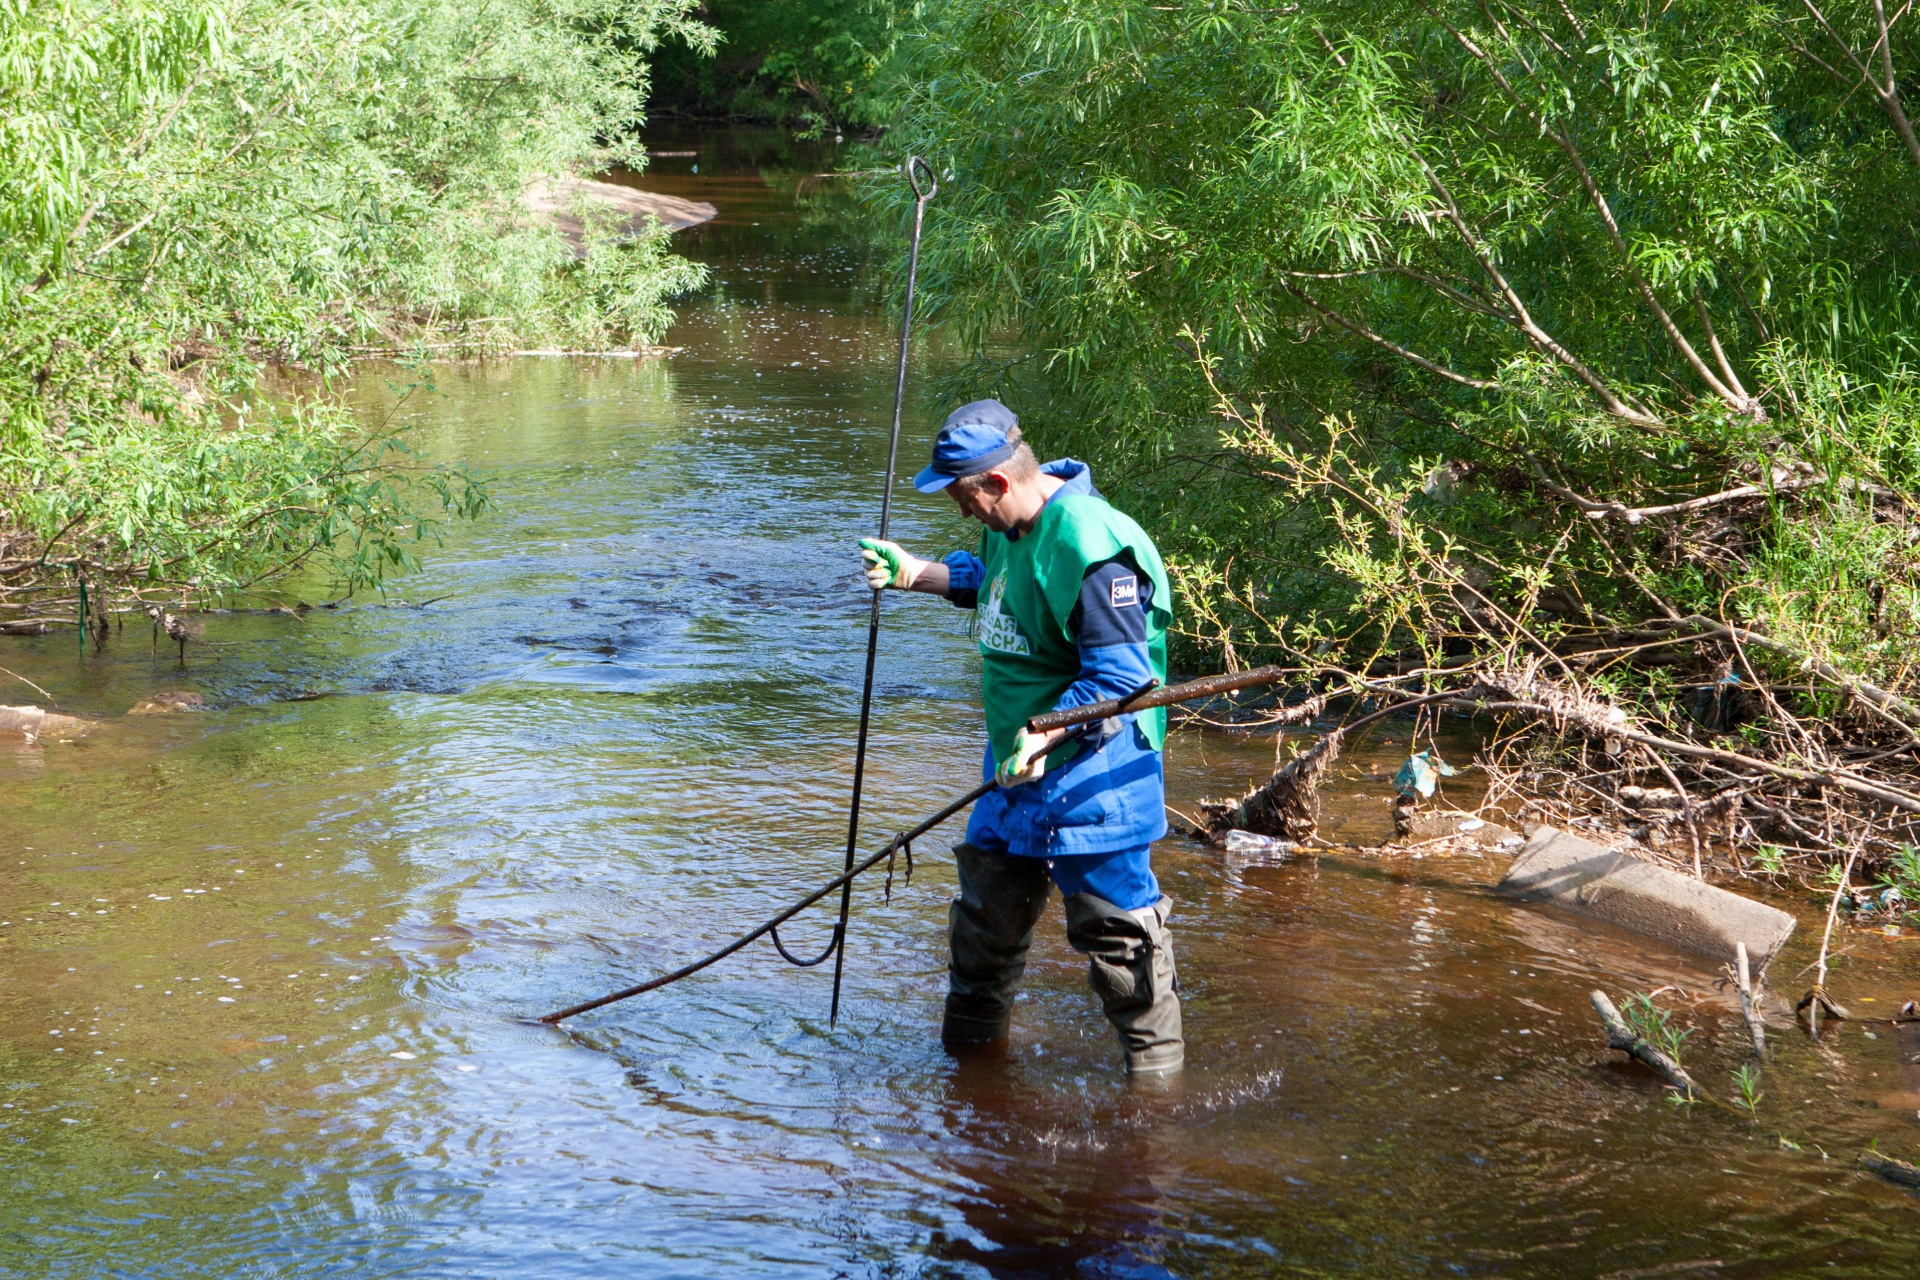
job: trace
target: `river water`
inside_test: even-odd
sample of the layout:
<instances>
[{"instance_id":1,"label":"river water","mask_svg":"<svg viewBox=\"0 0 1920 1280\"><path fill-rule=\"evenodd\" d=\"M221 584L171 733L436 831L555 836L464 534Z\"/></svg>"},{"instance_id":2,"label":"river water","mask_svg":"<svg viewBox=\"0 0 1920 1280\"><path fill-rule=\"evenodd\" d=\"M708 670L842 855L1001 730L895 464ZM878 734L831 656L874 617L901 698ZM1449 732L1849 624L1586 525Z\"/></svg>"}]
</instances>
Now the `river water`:
<instances>
[{"instance_id":1,"label":"river water","mask_svg":"<svg viewBox=\"0 0 1920 1280\"><path fill-rule=\"evenodd\" d=\"M497 510L452 534L390 601L290 617L216 615L185 666L132 626L102 654L76 658L72 635L8 643L0 662L105 723L79 741L0 744L0 1275L89 1276L1903 1276L1920 1267L1915 1198L1852 1168L1868 1142L1911 1159L1920 1145L1920 1045L1856 1022L1811 1045L1780 1010L1757 1117L1667 1104L1649 1076L1606 1050L1585 997L1667 988L1696 1076L1729 1097L1742 1034L1709 964L1491 896L1501 858L1335 855L1253 867L1171 840L1156 861L1174 899L1191 1067L1170 1087L1130 1088L1051 908L1004 1061L952 1061L936 1043L952 865L932 839L911 884L860 886L840 1024L827 1025L827 971L788 969L760 946L690 981L577 1020L572 1036L514 1020L657 973L714 946L838 870L867 603L849 545L875 521L893 342L847 208L807 174L832 159L759 134L666 138L649 186L716 202L721 217L681 239L717 282L683 309L672 358L437 365L428 390L397 370L370 370L355 389L370 411L411 415L432 453L490 473ZM960 611L921 598L887 602L865 845L972 784L978 760L977 666ZM1273 739L1186 729L1168 747L1172 803L1233 791L1272 767ZM1400 729L1349 753L1327 786L1331 832L1363 844L1384 836ZM1888 1013L1919 990L1910 935L1854 929L1834 989L1857 1010ZM905 493L896 530L908 545L944 550L966 537L939 504ZM205 713L127 717L134 700L167 688L201 692ZM1773 976L1797 995L1819 928L1810 912ZM902 452L919 459L939 414L919 405ZM824 939L823 915L794 930L796 950Z\"/></svg>"}]
</instances>

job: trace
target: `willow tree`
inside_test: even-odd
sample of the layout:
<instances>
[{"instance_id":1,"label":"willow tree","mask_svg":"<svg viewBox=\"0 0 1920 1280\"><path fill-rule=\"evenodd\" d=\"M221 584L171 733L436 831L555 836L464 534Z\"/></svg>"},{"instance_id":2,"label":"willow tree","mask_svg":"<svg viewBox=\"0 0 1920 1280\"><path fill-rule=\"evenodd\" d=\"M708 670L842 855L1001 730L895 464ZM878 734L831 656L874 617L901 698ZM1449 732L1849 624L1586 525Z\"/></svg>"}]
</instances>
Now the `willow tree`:
<instances>
[{"instance_id":1,"label":"willow tree","mask_svg":"<svg viewBox=\"0 0 1920 1280\"><path fill-rule=\"evenodd\" d=\"M1913 494L1920 472L1920 386L1914 366L1920 256L1920 156L1913 125L1920 20L1870 0L1680 0L1663 6L1566 0L1284 4L946 0L902 43L910 67L894 141L950 168L925 255L928 297L977 354L963 381L1018 396L1043 435L1107 464L1107 484L1151 518L1179 562L1196 647L1281 650L1378 674L1460 660L1551 661L1730 625L1771 645L1752 660L1774 672L1831 671L1800 711L1830 709L1821 698L1906 687L1920 632ZM1600 690L1681 735L1708 732L1677 699L1668 655L1589 661ZM1747 733L1797 751L1780 705ZM1872 702L1866 731L1912 740Z\"/></svg>"},{"instance_id":2,"label":"willow tree","mask_svg":"<svg viewBox=\"0 0 1920 1280\"><path fill-rule=\"evenodd\" d=\"M694 0L304 0L0 0L0 629L73 622L84 582L92 605L141 593L218 596L322 559L351 589L405 565L438 514L472 512L480 496L461 473L425 466L395 432L358 422L318 393L263 395L260 370L281 363L330 376L360 353L420 346L649 341L672 319L666 301L702 279L698 267L670 257L661 240L592 235L584 258L520 207L523 187L560 171L643 160L637 134L646 98L648 53L667 34L708 45L712 34L687 18Z\"/></svg>"}]
</instances>

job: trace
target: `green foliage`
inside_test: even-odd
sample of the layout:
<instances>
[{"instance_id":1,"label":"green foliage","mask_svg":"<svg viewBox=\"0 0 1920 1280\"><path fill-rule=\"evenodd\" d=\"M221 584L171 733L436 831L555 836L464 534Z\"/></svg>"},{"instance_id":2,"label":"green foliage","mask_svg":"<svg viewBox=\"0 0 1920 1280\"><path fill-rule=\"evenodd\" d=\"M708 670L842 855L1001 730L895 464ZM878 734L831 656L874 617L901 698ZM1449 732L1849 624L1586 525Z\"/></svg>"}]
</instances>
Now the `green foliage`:
<instances>
[{"instance_id":1,"label":"green foliage","mask_svg":"<svg viewBox=\"0 0 1920 1280\"><path fill-rule=\"evenodd\" d=\"M1681 1063L1682 1049L1691 1032L1676 1027L1670 1013L1656 1005L1649 995L1637 993L1628 998L1621 1009L1622 1016L1636 1035L1663 1052L1676 1063Z\"/></svg>"},{"instance_id":2,"label":"green foliage","mask_svg":"<svg viewBox=\"0 0 1920 1280\"><path fill-rule=\"evenodd\" d=\"M1883 889L1897 890L1897 900L1889 905L1906 919L1913 919L1920 910L1920 848L1910 843L1903 843L1893 853L1882 875L1881 882Z\"/></svg>"},{"instance_id":3,"label":"green foliage","mask_svg":"<svg viewBox=\"0 0 1920 1280\"><path fill-rule=\"evenodd\" d=\"M885 120L883 71L894 51L897 4L892 0L832 0L828 4L795 0L707 0L701 16L724 34L719 51L711 56L691 47L665 50L654 69L658 90L652 105L656 113L797 123L810 132L875 128Z\"/></svg>"},{"instance_id":4,"label":"green foliage","mask_svg":"<svg viewBox=\"0 0 1920 1280\"><path fill-rule=\"evenodd\" d=\"M941 0L902 39L901 107L888 147L936 156L948 174L922 260L926 300L976 355L949 391L1010 398L1049 449L1091 458L1106 489L1155 530L1179 577L1195 650L1271 649L1358 662L1379 651L1426 657L1584 628L1616 630L1671 609L1741 619L1837 664L1898 685L1920 649L1920 606L1906 504L1920 473L1920 382L1912 349L1920 267L1920 147L1909 147L1897 102L1857 84L1849 59L1876 47L1875 8L1845 3L1824 32L1798 3L1692 0L1652 7L1590 2L1245 6L1223 0L1167 7L1130 0ZM1760 495L1642 519L1626 513L1751 485ZM1920 54L1910 20L1880 45L1900 69Z\"/></svg>"},{"instance_id":5,"label":"green foliage","mask_svg":"<svg viewBox=\"0 0 1920 1280\"><path fill-rule=\"evenodd\" d=\"M1750 1063L1742 1065L1732 1073L1739 1093L1740 1104L1748 1110L1751 1117L1757 1120L1757 1108L1759 1103L1765 1096L1759 1087L1761 1073L1757 1067Z\"/></svg>"},{"instance_id":6,"label":"green foliage","mask_svg":"<svg viewBox=\"0 0 1920 1280\"><path fill-rule=\"evenodd\" d=\"M353 588L409 564L427 512L471 514L482 499L466 476L426 466L393 430L359 425L325 395L325 379L359 353L430 346L651 342L672 319L666 301L703 279L699 268L669 257L659 237L630 241L593 226L583 257L520 203L529 182L620 161L638 165L648 56L667 33L710 47L713 34L686 17L694 0L295 0L0 0L0 591L0 614L73 616L47 589L80 577L130 590L230 591L320 556ZM320 374L262 391L262 369L283 362Z\"/></svg>"}]
</instances>

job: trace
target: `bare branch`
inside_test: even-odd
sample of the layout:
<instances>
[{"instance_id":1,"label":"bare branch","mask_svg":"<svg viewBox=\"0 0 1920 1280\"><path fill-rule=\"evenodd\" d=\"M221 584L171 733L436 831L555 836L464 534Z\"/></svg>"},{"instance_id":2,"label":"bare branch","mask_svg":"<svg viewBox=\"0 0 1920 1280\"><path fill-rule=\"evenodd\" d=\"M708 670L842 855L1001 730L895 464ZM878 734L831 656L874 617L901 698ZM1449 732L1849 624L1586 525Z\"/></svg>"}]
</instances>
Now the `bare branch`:
<instances>
[{"instance_id":1,"label":"bare branch","mask_svg":"<svg viewBox=\"0 0 1920 1280\"><path fill-rule=\"evenodd\" d=\"M1608 413L1642 427L1657 428L1662 425L1657 417L1620 396L1597 374L1537 324L1475 232L1470 228L1445 182L1412 142L1395 128L1396 137L1421 168L1434 192L1442 199L1448 220L1512 311L1514 323L1536 349L1560 363L1592 391Z\"/></svg>"},{"instance_id":2,"label":"bare branch","mask_svg":"<svg viewBox=\"0 0 1920 1280\"><path fill-rule=\"evenodd\" d=\"M1718 622L1697 614L1681 620L1678 625L1692 627L1708 635L1719 635L1793 659L1806 670L1833 684L1852 692L1862 699L1910 724L1920 724L1920 706L1782 642L1747 629Z\"/></svg>"},{"instance_id":3,"label":"bare branch","mask_svg":"<svg viewBox=\"0 0 1920 1280\"><path fill-rule=\"evenodd\" d=\"M1700 321L1721 372L1729 386L1742 398L1751 401L1723 349L1700 291L1696 288L1690 292L1697 316Z\"/></svg>"},{"instance_id":4,"label":"bare branch","mask_svg":"<svg viewBox=\"0 0 1920 1280\"><path fill-rule=\"evenodd\" d=\"M1849 42L1839 34L1813 0L1802 0L1803 6L1855 70L1860 82L1870 90L1902 139L1914 164L1920 167L1920 141L1899 97L1897 80L1892 58L1890 31L1891 23L1886 16L1882 0L1872 0L1878 31L1876 46L1885 76L1884 85L1875 77ZM1845 79L1838 70L1807 50L1801 50L1805 55L1827 69L1836 79L1844 83Z\"/></svg>"},{"instance_id":5,"label":"bare branch","mask_svg":"<svg viewBox=\"0 0 1920 1280\"><path fill-rule=\"evenodd\" d=\"M1878 42L1885 82L1884 91L1876 84L1876 95L1908 148L1909 154L1916 165L1920 167L1920 142L1899 98L1897 78L1893 61L1889 21L1885 12L1883 0L1872 0L1878 29Z\"/></svg>"},{"instance_id":6,"label":"bare branch","mask_svg":"<svg viewBox=\"0 0 1920 1280\"><path fill-rule=\"evenodd\" d=\"M1534 454L1528 455L1540 483L1558 496L1574 504L1595 520L1611 516L1636 524L1648 518L1693 512L1736 501L1779 494L1790 494L1820 488L1832 482L1843 490L1888 499L1899 497L1893 490L1842 477L1832 481L1822 476L1768 484L1750 484L1708 495L1669 504L1631 508L1617 501L1600 501L1586 497L1552 480Z\"/></svg>"},{"instance_id":7,"label":"bare branch","mask_svg":"<svg viewBox=\"0 0 1920 1280\"><path fill-rule=\"evenodd\" d=\"M1461 374L1397 344L1368 328L1328 308L1307 292L1289 281L1282 280L1282 287L1326 319L1420 367L1458 384L1477 389L1492 389L1498 386L1497 382Z\"/></svg>"}]
</instances>

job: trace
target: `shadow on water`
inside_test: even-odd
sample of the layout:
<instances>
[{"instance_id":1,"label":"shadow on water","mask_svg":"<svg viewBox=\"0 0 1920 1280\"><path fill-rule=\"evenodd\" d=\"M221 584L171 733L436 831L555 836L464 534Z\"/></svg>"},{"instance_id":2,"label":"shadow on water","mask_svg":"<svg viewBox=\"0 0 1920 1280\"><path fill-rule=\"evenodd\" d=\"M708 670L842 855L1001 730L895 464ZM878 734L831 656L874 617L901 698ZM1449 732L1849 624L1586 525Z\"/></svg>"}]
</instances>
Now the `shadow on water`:
<instances>
[{"instance_id":1,"label":"shadow on water","mask_svg":"<svg viewBox=\"0 0 1920 1280\"><path fill-rule=\"evenodd\" d=\"M1920 1088L1887 1028L1844 1023L1814 1047L1779 1008L1758 1120L1678 1107L1601 1045L1585 996L1667 988L1698 1074L1727 1095L1742 1036L1713 964L1493 898L1498 858L1332 854L1259 864L1169 840L1155 858L1171 896L1192 1050L1188 1072L1158 1090L1130 1087L1054 911L1043 921L1005 1060L953 1060L936 1044L953 867L931 839L912 883L858 892L843 1018L828 1027L825 975L786 968L762 945L689 981L579 1020L573 1037L513 1020L656 974L716 947L838 870L868 601L847 550L876 513L894 342L866 234L853 235L828 150L749 132L662 136L646 185L718 204L721 215L679 242L715 268L714 288L683 306L672 358L445 364L403 405L433 453L492 473L498 512L460 530L399 593L433 605L214 617L184 671L135 629L81 658L67 635L8 643L5 663L103 722L85 739L0 745L0 1276L689 1276L1898 1276L1920 1263L1915 1199L1850 1167L1866 1143L1913 1156ZM961 612L917 599L888 603L865 821L874 843L973 783L978 766L977 666ZM1266 775L1276 755L1270 736L1180 731L1169 745L1170 801L1182 810ZM1362 845L1389 831L1388 778L1410 746L1393 724L1345 754L1325 790L1330 829ZM1847 1003L1887 1011L1920 992L1909 936L1854 930L1844 941ZM903 493L901 540L941 552L968 538L939 505ZM204 694L207 713L127 717L135 700L172 687ZM409 375L369 368L356 394L384 413ZM1774 971L1786 991L1818 940L1804 927ZM912 410L905 456L923 452L939 414ZM826 913L790 931L795 951L818 949Z\"/></svg>"}]
</instances>

